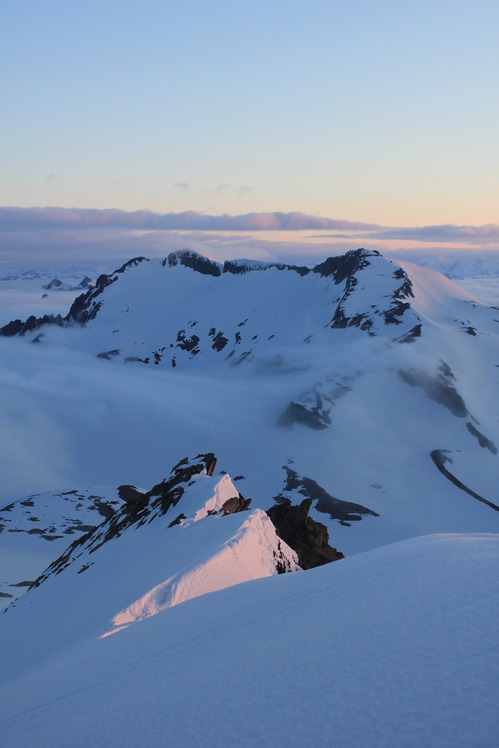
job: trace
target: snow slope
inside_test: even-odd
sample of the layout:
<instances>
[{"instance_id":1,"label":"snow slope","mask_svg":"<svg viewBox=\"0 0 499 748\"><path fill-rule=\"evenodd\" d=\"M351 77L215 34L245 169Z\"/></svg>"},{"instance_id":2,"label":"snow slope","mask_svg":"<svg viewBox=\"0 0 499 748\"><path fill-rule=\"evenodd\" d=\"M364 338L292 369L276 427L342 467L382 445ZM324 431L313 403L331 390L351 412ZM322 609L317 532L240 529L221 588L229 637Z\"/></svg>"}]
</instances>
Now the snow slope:
<instances>
[{"instance_id":1,"label":"snow slope","mask_svg":"<svg viewBox=\"0 0 499 748\"><path fill-rule=\"evenodd\" d=\"M2 496L0 546L8 585L38 576L37 583L0 615L0 741L7 746L109 745L256 746L493 746L497 743L498 615L499 507L498 310L476 301L438 273L360 250L310 268L242 261L219 264L190 252L175 253L161 262L132 260L76 301L66 319L16 321L0 339L1 454ZM304 572L298 569L298 555L279 536L268 515L304 501L311 517L325 523L344 560ZM215 469L214 451L229 474ZM117 486L98 490L79 486Z\"/></svg>"},{"instance_id":2,"label":"snow slope","mask_svg":"<svg viewBox=\"0 0 499 748\"><path fill-rule=\"evenodd\" d=\"M499 537L492 535L440 535L404 541L310 571L262 579L192 600L102 640L95 632L64 650L64 644L19 676L9 678L2 672L0 737L6 746L108 746L301 746L305 745L378 748L389 745L419 748L423 745L491 748L496 745L498 725L496 697L499 673L497 641ZM40 630L39 647L50 632ZM211 518L221 525L226 519Z\"/></svg>"},{"instance_id":3,"label":"snow slope","mask_svg":"<svg viewBox=\"0 0 499 748\"><path fill-rule=\"evenodd\" d=\"M204 457L196 460L183 462L174 468L168 479L151 490L146 499L140 494L131 499L93 531L77 539L38 578L35 586L7 609L2 620L1 638L5 651L2 666L3 677L21 672L66 646L91 636L105 636L195 597L257 578L299 569L296 553L277 535L273 524L262 509L249 510L228 475L209 477L206 473Z\"/></svg>"},{"instance_id":4,"label":"snow slope","mask_svg":"<svg viewBox=\"0 0 499 748\"><path fill-rule=\"evenodd\" d=\"M75 537L80 537L102 523L103 519L119 507L122 501L116 488L96 486L79 491L74 489L60 492L48 492L28 496L24 499L16 501L0 509L0 607L4 607L25 592L27 587L46 569L49 564L63 552Z\"/></svg>"},{"instance_id":5,"label":"snow slope","mask_svg":"<svg viewBox=\"0 0 499 748\"><path fill-rule=\"evenodd\" d=\"M311 516L328 525L333 545L348 555L408 537L437 532L499 532L498 455L499 316L497 310L476 301L435 271L387 260L374 252L359 250L308 268L239 261L222 266L192 253L177 253L163 261L132 261L115 273L100 278L95 289L82 298L63 325L43 325L14 338L0 338L0 388L4 418L0 424L2 485L0 489L5 505L36 491L94 485L150 485L186 454L214 450L253 506L268 509L280 495L297 503L308 495L313 501Z\"/></svg>"}]
</instances>

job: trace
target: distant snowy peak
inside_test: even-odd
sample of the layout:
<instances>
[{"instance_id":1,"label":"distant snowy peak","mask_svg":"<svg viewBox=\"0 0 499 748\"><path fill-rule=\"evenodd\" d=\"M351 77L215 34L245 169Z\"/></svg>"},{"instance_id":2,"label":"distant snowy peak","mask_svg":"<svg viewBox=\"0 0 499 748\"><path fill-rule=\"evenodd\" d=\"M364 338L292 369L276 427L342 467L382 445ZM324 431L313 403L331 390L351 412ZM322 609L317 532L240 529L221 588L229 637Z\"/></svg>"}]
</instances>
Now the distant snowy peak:
<instances>
[{"instance_id":1,"label":"distant snowy peak","mask_svg":"<svg viewBox=\"0 0 499 748\"><path fill-rule=\"evenodd\" d=\"M222 265L187 249L173 253L162 261L139 257L132 259L112 274L99 276L95 286L77 298L65 318L48 316L10 322L0 330L3 336L31 334L34 341L43 343L51 325L65 328L69 347L79 347L105 360L147 364L170 368L190 366L194 359L209 365L223 361L233 364L251 363L267 366L272 356L276 361L284 348L307 360L313 351L330 351L332 341L358 336L381 337L391 342L410 343L420 337L428 326L445 324L469 335L492 331L494 317L491 309L473 303L471 298L438 273L409 264L385 259L376 251L357 249L338 257L332 257L312 268L247 260L229 261ZM83 325L86 335L74 335L71 329Z\"/></svg>"},{"instance_id":2,"label":"distant snowy peak","mask_svg":"<svg viewBox=\"0 0 499 748\"><path fill-rule=\"evenodd\" d=\"M85 290L91 289L95 287L95 283L90 277L86 276L76 285L72 285L68 283L64 282L58 278L54 278L48 283L41 287L45 290L70 291Z\"/></svg>"}]
</instances>

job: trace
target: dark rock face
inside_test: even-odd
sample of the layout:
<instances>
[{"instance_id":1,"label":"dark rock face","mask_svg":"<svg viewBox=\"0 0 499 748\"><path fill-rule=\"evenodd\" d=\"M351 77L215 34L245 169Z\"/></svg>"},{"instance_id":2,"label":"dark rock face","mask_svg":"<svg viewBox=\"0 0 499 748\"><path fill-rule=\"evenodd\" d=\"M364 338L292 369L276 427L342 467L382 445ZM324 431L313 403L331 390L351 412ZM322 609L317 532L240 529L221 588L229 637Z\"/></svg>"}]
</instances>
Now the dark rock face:
<instances>
[{"instance_id":1,"label":"dark rock face","mask_svg":"<svg viewBox=\"0 0 499 748\"><path fill-rule=\"evenodd\" d=\"M368 257L380 255L377 251L371 252L364 249L351 250L342 256L329 258L323 263L314 267L313 271L325 277L332 277L335 284L339 284L345 281L345 290L336 308L330 324L332 329L344 329L348 327L358 327L365 331L369 331L372 326L372 322L366 313L358 313L352 317L348 317L345 313L344 304L358 284L357 273L370 265Z\"/></svg>"},{"instance_id":2,"label":"dark rock face","mask_svg":"<svg viewBox=\"0 0 499 748\"><path fill-rule=\"evenodd\" d=\"M184 492L184 488L194 476L206 471L209 476L213 475L216 459L213 453L199 454L193 461L185 457L172 469L169 478L154 486L149 492L142 494L132 486L120 486L120 496L126 503L101 524L73 542L59 558L55 560L35 582L33 586L38 586L52 574L58 574L72 563L74 552L84 546L89 553L93 553L105 543L121 535L124 530L133 525L138 527L164 514L178 503ZM171 525L179 524L183 516L178 516Z\"/></svg>"},{"instance_id":3,"label":"dark rock face","mask_svg":"<svg viewBox=\"0 0 499 748\"><path fill-rule=\"evenodd\" d=\"M116 357L120 355L120 350L118 349L113 349L113 350L102 352L98 354L97 353L97 358L105 360L111 360Z\"/></svg>"},{"instance_id":4,"label":"dark rock face","mask_svg":"<svg viewBox=\"0 0 499 748\"><path fill-rule=\"evenodd\" d=\"M275 268L279 270L289 270L298 273L301 277L311 272L310 268L302 266L289 265L284 263L262 262L257 264L251 260L245 261L244 260L234 261L224 261L223 273L229 273L235 275L242 275L251 272L258 272L267 270L271 268Z\"/></svg>"},{"instance_id":5,"label":"dark rock face","mask_svg":"<svg viewBox=\"0 0 499 748\"><path fill-rule=\"evenodd\" d=\"M324 277L328 277L332 276L335 283L340 284L344 280L350 278L357 272L370 264L367 258L371 256L379 256L379 252L375 250L371 251L362 248L348 251L345 255L329 258L322 263L315 266L312 271Z\"/></svg>"},{"instance_id":6,"label":"dark rock face","mask_svg":"<svg viewBox=\"0 0 499 748\"><path fill-rule=\"evenodd\" d=\"M455 416L463 418L469 414L463 399L454 386L455 378L449 366L443 361L439 368L437 375L433 377L425 372L421 371L409 370L399 370L398 374L410 386L422 388L426 395L432 400L442 405L452 412Z\"/></svg>"},{"instance_id":7,"label":"dark rock face","mask_svg":"<svg viewBox=\"0 0 499 748\"><path fill-rule=\"evenodd\" d=\"M136 267L143 262L150 262L145 257L136 257L123 264L118 270L111 274L102 274L97 280L94 288L90 288L86 293L82 294L76 298L71 307L69 312L64 321L67 322L73 321L82 324L94 319L102 305L102 301L96 301L106 288L117 281L120 274L122 274L132 267Z\"/></svg>"},{"instance_id":8,"label":"dark rock face","mask_svg":"<svg viewBox=\"0 0 499 748\"><path fill-rule=\"evenodd\" d=\"M276 534L298 554L298 562L302 569L309 569L344 558L343 554L330 546L328 532L326 527L310 518L308 514L312 501L311 499L304 499L299 506L292 506L291 503L277 504L267 510L267 514L276 528Z\"/></svg>"},{"instance_id":9,"label":"dark rock face","mask_svg":"<svg viewBox=\"0 0 499 748\"><path fill-rule=\"evenodd\" d=\"M466 426L469 432L477 439L479 443L482 448L487 448L493 455L497 455L498 450L494 443L489 439L482 434L471 422L467 422Z\"/></svg>"},{"instance_id":10,"label":"dark rock face","mask_svg":"<svg viewBox=\"0 0 499 748\"><path fill-rule=\"evenodd\" d=\"M336 520L342 525L349 526L352 521L361 521L364 516L380 516L375 512L360 504L341 500L330 495L325 489L312 479L305 476L300 476L293 470L287 466L282 466L286 473L286 480L284 488L284 493L296 492L312 501L317 500L315 510L329 515L331 519ZM280 495L273 498L280 503L289 502L290 498Z\"/></svg>"},{"instance_id":11,"label":"dark rock face","mask_svg":"<svg viewBox=\"0 0 499 748\"><path fill-rule=\"evenodd\" d=\"M241 494L237 495L239 496L228 499L222 506L222 512L223 516L237 513L248 510L252 500L250 499L245 499Z\"/></svg>"},{"instance_id":12,"label":"dark rock face","mask_svg":"<svg viewBox=\"0 0 499 748\"><path fill-rule=\"evenodd\" d=\"M0 329L0 335L7 337L11 337L17 335L22 335L33 330L37 329L43 325L50 324L52 325L63 326L65 320L59 315L45 315L41 318L37 318L32 315L24 322L18 319L10 322Z\"/></svg>"},{"instance_id":13,"label":"dark rock face","mask_svg":"<svg viewBox=\"0 0 499 748\"><path fill-rule=\"evenodd\" d=\"M195 355L200 352L199 346L200 338L196 335L192 335L191 337L187 337L184 330L182 330L177 333L177 343L176 347Z\"/></svg>"},{"instance_id":14,"label":"dark rock face","mask_svg":"<svg viewBox=\"0 0 499 748\"><path fill-rule=\"evenodd\" d=\"M143 501L144 497L144 493L137 490L135 486L127 485L120 485L118 488L118 494L120 498L128 504L135 504Z\"/></svg>"},{"instance_id":15,"label":"dark rock face","mask_svg":"<svg viewBox=\"0 0 499 748\"><path fill-rule=\"evenodd\" d=\"M399 339L399 342L406 343L411 343L415 341L419 337L421 337L422 324L417 324L405 335Z\"/></svg>"},{"instance_id":16,"label":"dark rock face","mask_svg":"<svg viewBox=\"0 0 499 748\"><path fill-rule=\"evenodd\" d=\"M291 401L278 420L278 424L284 427L291 427L295 424L299 424L304 425L314 430L324 430L330 425L331 421L327 411L323 411L318 407L310 409L298 403Z\"/></svg>"},{"instance_id":17,"label":"dark rock face","mask_svg":"<svg viewBox=\"0 0 499 748\"><path fill-rule=\"evenodd\" d=\"M479 495L463 483L446 467L446 463L453 463L452 459L449 455L448 450L441 450L437 449L430 452L430 457L441 474L457 487L474 498L478 501L488 506L496 511L499 511L499 506Z\"/></svg>"},{"instance_id":18,"label":"dark rock face","mask_svg":"<svg viewBox=\"0 0 499 748\"><path fill-rule=\"evenodd\" d=\"M186 249L171 253L167 257L163 262L163 266L173 267L179 265L189 268L204 275L209 275L216 277L221 276L221 266L217 263L193 251Z\"/></svg>"},{"instance_id":19,"label":"dark rock face","mask_svg":"<svg viewBox=\"0 0 499 748\"><path fill-rule=\"evenodd\" d=\"M224 336L222 332L218 332L213 338L212 348L218 352L222 351L228 343L228 338Z\"/></svg>"}]
</instances>

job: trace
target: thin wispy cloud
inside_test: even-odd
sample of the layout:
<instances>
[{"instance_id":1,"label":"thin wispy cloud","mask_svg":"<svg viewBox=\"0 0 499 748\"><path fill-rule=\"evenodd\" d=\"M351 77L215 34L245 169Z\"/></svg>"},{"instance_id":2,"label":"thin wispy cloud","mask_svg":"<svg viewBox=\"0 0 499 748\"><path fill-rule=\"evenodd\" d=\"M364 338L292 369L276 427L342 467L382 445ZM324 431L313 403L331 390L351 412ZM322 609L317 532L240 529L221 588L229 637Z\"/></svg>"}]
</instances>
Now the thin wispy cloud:
<instances>
[{"instance_id":1,"label":"thin wispy cloud","mask_svg":"<svg viewBox=\"0 0 499 748\"><path fill-rule=\"evenodd\" d=\"M189 183L187 182L178 182L173 185L173 189L181 191L185 191L189 190Z\"/></svg>"},{"instance_id":2,"label":"thin wispy cloud","mask_svg":"<svg viewBox=\"0 0 499 748\"><path fill-rule=\"evenodd\" d=\"M59 177L59 175L55 173L50 173L52 174L48 175L45 181L48 183L52 181L57 180Z\"/></svg>"},{"instance_id":3,"label":"thin wispy cloud","mask_svg":"<svg viewBox=\"0 0 499 748\"><path fill-rule=\"evenodd\" d=\"M243 195L249 193L251 190L252 192L253 187L249 185L241 185L238 190L238 194L241 195Z\"/></svg>"}]
</instances>

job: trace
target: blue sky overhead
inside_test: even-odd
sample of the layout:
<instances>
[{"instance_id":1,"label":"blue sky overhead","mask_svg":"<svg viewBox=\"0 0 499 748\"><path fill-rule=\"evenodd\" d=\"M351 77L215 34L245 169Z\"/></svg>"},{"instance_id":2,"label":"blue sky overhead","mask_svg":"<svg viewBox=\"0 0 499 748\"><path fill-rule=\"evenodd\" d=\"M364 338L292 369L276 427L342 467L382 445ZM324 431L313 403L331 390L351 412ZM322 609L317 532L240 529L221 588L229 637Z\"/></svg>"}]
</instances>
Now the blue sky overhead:
<instances>
[{"instance_id":1,"label":"blue sky overhead","mask_svg":"<svg viewBox=\"0 0 499 748\"><path fill-rule=\"evenodd\" d=\"M401 2L265 0L170 2L166 0L85 0L1 0L2 112L0 127L2 142L0 206L146 210L162 214L194 211L211 215L294 212L390 227L450 225L478 226L499 223L499 58L499 5L497 1L425 0Z\"/></svg>"}]
</instances>

